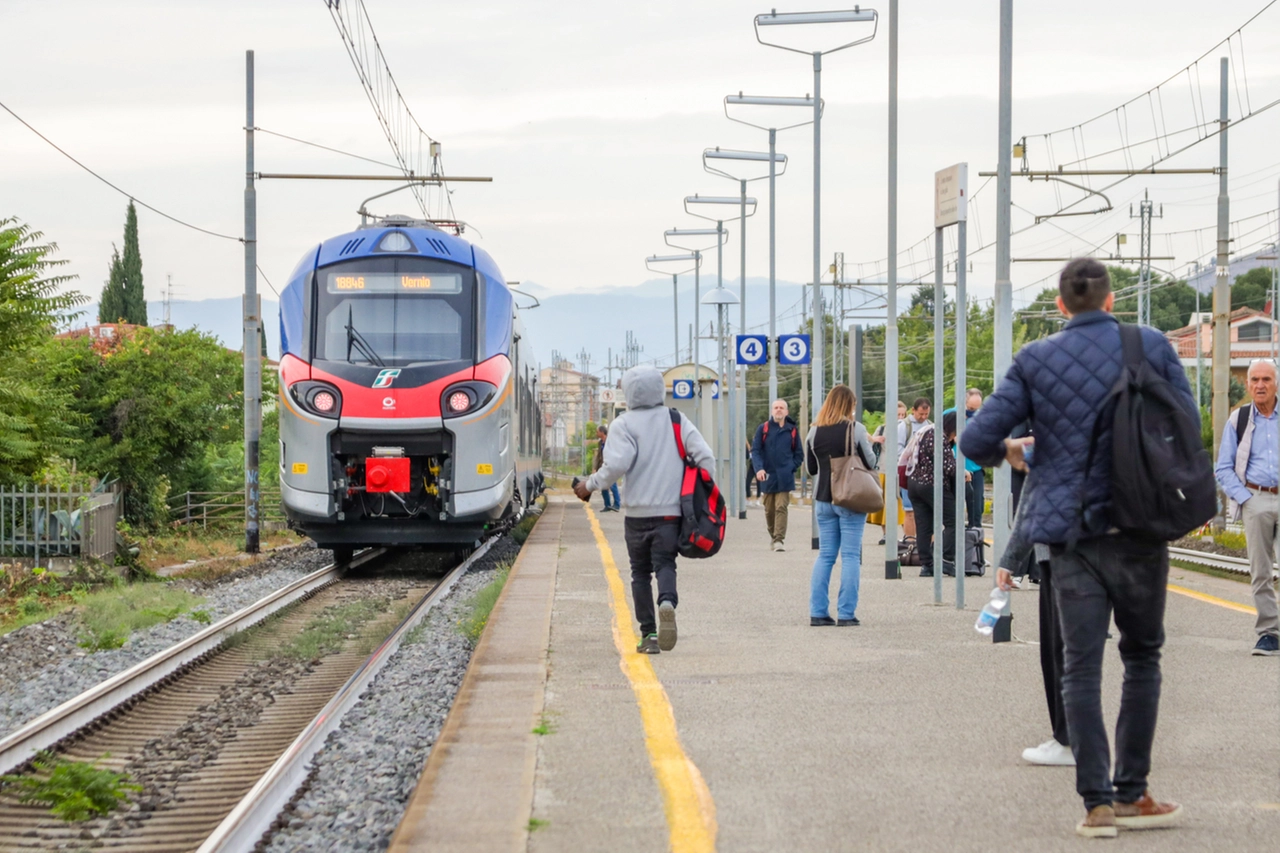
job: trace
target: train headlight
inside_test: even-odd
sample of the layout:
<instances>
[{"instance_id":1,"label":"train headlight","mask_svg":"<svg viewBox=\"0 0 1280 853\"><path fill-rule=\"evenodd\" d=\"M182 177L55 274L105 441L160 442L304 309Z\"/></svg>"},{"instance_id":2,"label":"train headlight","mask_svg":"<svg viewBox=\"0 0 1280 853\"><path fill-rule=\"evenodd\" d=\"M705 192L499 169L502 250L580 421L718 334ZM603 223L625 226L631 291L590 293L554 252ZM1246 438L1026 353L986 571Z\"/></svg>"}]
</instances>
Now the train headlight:
<instances>
[{"instance_id":1,"label":"train headlight","mask_svg":"<svg viewBox=\"0 0 1280 853\"><path fill-rule=\"evenodd\" d=\"M310 380L305 380L293 384L289 388L290 394L304 412L326 418L339 418L342 407L342 397L337 388L328 383Z\"/></svg>"},{"instance_id":2,"label":"train headlight","mask_svg":"<svg viewBox=\"0 0 1280 853\"><path fill-rule=\"evenodd\" d=\"M454 384L445 389L441 397L441 412L444 418L458 417L482 409L492 401L498 390L492 383L476 380L470 380Z\"/></svg>"},{"instance_id":3,"label":"train headlight","mask_svg":"<svg viewBox=\"0 0 1280 853\"><path fill-rule=\"evenodd\" d=\"M448 402L448 407L451 412L460 414L466 411L471 407L472 401L471 397L466 391L458 390L449 395Z\"/></svg>"}]
</instances>

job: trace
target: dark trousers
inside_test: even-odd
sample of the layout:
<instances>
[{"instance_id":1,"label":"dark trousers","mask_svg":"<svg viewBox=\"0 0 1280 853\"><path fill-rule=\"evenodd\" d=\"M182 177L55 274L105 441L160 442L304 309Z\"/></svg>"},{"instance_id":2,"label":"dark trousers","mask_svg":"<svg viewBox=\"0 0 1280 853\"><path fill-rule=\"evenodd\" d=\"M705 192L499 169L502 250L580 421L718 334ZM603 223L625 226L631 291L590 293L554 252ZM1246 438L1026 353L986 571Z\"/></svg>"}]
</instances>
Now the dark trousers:
<instances>
[{"instance_id":1,"label":"dark trousers","mask_svg":"<svg viewBox=\"0 0 1280 853\"><path fill-rule=\"evenodd\" d=\"M1061 546L1053 547L1051 561L1054 593L1064 645L1063 699L1071 745L1077 764L1077 792L1082 796L1086 810L1103 804L1136 802L1145 792L1158 712L1161 683L1160 662L1168 569L1167 545L1116 536L1105 536L1081 541L1069 552ZM1110 752L1100 699L1104 645L1113 610L1120 637L1118 648L1125 668L1120 711L1116 728L1116 760L1114 780L1111 775Z\"/></svg>"},{"instance_id":2,"label":"dark trousers","mask_svg":"<svg viewBox=\"0 0 1280 853\"><path fill-rule=\"evenodd\" d=\"M1062 688L1064 648L1057 610L1053 599L1052 574L1050 562L1038 562L1040 578L1039 589L1039 627L1040 657L1045 693L1053 737L1060 744L1069 746L1071 742L1066 719ZM1033 553L1030 559L1035 562Z\"/></svg>"},{"instance_id":3,"label":"dark trousers","mask_svg":"<svg viewBox=\"0 0 1280 853\"><path fill-rule=\"evenodd\" d=\"M912 478L909 482L908 494L914 508L918 549L921 559L922 573L933 572L933 539L935 508L933 503L934 489L932 484L924 485ZM943 560L954 565L956 540L955 519L955 491L944 486L943 493Z\"/></svg>"},{"instance_id":4,"label":"dark trousers","mask_svg":"<svg viewBox=\"0 0 1280 853\"><path fill-rule=\"evenodd\" d=\"M749 500L752 495L752 487L755 486L757 498L761 495L759 482L756 478L756 472L748 457L746 468L746 496Z\"/></svg>"},{"instance_id":5,"label":"dark trousers","mask_svg":"<svg viewBox=\"0 0 1280 853\"><path fill-rule=\"evenodd\" d=\"M651 578L656 575L658 590L658 604L669 601L674 605L678 604L676 581L676 560L680 522L679 518L647 517L636 518L629 516L625 519L625 538L632 572L632 591L636 616L642 637L656 632L656 617Z\"/></svg>"},{"instance_id":6,"label":"dark trousers","mask_svg":"<svg viewBox=\"0 0 1280 853\"><path fill-rule=\"evenodd\" d=\"M982 527L985 504L984 471L980 469L971 473L971 480L966 489L966 510L968 527Z\"/></svg>"}]
</instances>

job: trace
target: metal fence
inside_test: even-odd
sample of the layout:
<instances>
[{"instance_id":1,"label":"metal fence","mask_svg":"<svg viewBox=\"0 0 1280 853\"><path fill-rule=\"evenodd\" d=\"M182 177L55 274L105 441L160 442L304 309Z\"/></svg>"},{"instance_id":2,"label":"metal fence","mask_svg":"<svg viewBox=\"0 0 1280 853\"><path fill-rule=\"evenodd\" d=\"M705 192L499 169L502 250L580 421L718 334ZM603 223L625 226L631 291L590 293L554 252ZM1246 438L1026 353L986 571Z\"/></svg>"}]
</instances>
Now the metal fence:
<instances>
[{"instance_id":1,"label":"metal fence","mask_svg":"<svg viewBox=\"0 0 1280 853\"><path fill-rule=\"evenodd\" d=\"M0 555L40 560L51 557L81 557L108 560L114 556L116 525L119 515L119 493L115 489L105 492L89 492L53 487L33 486L23 489L0 489Z\"/></svg>"},{"instance_id":2,"label":"metal fence","mask_svg":"<svg viewBox=\"0 0 1280 853\"><path fill-rule=\"evenodd\" d=\"M229 492L189 492L172 496L168 500L170 520L174 527L199 526L203 528L236 526L244 524L246 500L244 491ZM284 523L284 518L279 490L263 489L260 496L261 523Z\"/></svg>"}]
</instances>

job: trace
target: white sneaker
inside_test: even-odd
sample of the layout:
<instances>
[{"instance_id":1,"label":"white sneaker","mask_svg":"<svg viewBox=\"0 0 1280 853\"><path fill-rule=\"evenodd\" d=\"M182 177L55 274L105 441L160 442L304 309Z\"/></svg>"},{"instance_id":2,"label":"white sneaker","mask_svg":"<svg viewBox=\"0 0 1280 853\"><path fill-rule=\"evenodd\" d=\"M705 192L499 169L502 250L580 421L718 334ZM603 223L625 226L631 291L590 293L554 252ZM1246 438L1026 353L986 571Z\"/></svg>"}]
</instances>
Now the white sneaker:
<instances>
[{"instance_id":1,"label":"white sneaker","mask_svg":"<svg viewBox=\"0 0 1280 853\"><path fill-rule=\"evenodd\" d=\"M781 552L786 550L782 542L776 541L772 543L772 550L776 552Z\"/></svg>"},{"instance_id":2,"label":"white sneaker","mask_svg":"<svg viewBox=\"0 0 1280 853\"><path fill-rule=\"evenodd\" d=\"M1012 576L1011 581L1014 588L1020 590L1024 589L1025 576Z\"/></svg>"},{"instance_id":3,"label":"white sneaker","mask_svg":"<svg viewBox=\"0 0 1280 853\"><path fill-rule=\"evenodd\" d=\"M1070 747L1062 745L1053 738L1038 746L1025 749L1022 754L1022 758L1029 763L1037 765L1050 766L1075 766L1076 762Z\"/></svg>"}]
</instances>

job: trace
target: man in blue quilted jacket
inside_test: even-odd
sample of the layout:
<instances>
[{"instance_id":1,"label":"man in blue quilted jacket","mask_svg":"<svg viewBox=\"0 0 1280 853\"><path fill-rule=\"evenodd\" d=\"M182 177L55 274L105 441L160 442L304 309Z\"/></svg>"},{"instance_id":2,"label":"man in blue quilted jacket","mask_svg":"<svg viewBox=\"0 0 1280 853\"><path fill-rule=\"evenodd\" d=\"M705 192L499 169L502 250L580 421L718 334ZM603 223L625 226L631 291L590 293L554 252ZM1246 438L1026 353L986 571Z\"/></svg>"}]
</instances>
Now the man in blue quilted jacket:
<instances>
[{"instance_id":1,"label":"man in blue quilted jacket","mask_svg":"<svg viewBox=\"0 0 1280 853\"><path fill-rule=\"evenodd\" d=\"M1113 402L1110 395L1122 372L1123 357L1119 323L1111 314L1114 298L1105 266L1092 258L1069 262L1060 275L1058 307L1070 320L1060 332L1024 346L996 390L962 432L961 450L981 466L996 466L1004 462L1025 470L1024 447L1034 441L1035 453L1030 475L1036 486L1024 494L1025 531L1031 542L1049 546L1056 605L1064 643L1063 700L1071 746L1077 764L1077 787L1087 813L1076 832L1087 837L1115 837L1118 828L1142 829L1169 825L1181 819L1181 805L1156 801L1147 788L1161 686L1160 661L1168 568L1167 544L1118 536L1109 519ZM1100 698L1103 652L1112 612L1121 636L1119 649L1125 669L1121 708L1117 725L1114 778ZM1189 413L1199 416L1185 373L1173 349L1160 332L1144 326L1141 332L1146 361L1180 392ZM1009 439L1014 428L1030 418L1034 439ZM1086 471L1095 423L1100 427L1092 463Z\"/></svg>"}]
</instances>

